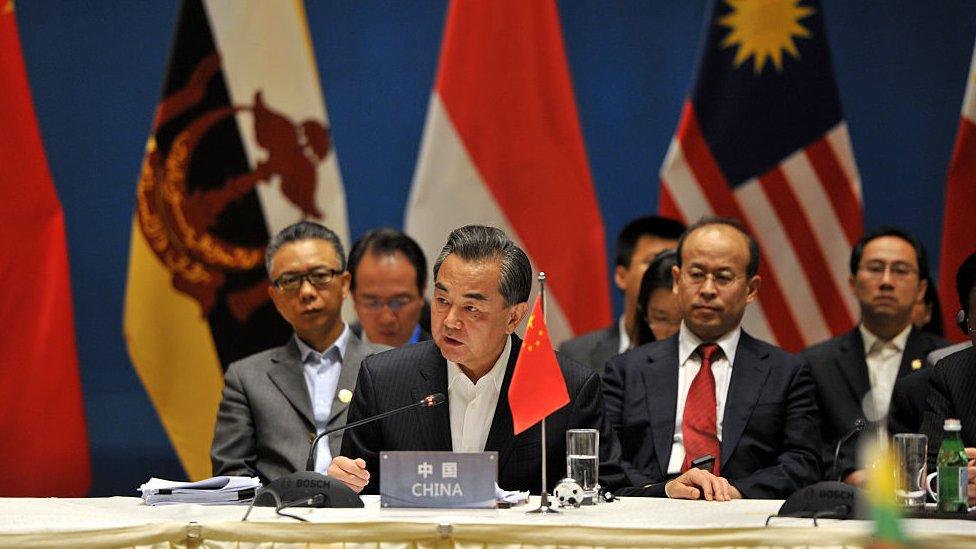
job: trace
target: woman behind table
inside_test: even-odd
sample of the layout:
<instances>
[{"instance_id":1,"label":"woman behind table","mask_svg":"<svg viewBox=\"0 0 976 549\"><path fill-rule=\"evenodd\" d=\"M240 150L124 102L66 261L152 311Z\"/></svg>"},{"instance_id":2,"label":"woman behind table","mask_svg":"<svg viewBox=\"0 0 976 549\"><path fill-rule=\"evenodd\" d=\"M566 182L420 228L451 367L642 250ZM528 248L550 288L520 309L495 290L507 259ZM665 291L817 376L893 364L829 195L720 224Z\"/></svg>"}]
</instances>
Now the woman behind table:
<instances>
[{"instance_id":1,"label":"woman behind table","mask_svg":"<svg viewBox=\"0 0 976 549\"><path fill-rule=\"evenodd\" d=\"M673 291L672 267L678 262L675 249L668 249L657 254L643 275L638 296L633 333L631 335L632 348L654 341L668 338L678 332L680 326L681 318L676 296Z\"/></svg>"}]
</instances>

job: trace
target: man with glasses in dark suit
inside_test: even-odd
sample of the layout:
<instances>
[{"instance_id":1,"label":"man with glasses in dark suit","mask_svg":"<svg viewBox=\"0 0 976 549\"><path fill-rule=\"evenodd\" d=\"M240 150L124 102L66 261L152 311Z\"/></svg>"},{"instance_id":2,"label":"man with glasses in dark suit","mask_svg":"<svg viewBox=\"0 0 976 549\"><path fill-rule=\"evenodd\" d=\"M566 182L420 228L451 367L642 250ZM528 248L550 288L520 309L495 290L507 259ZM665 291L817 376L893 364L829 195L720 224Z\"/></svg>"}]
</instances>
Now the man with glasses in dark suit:
<instances>
[{"instance_id":1,"label":"man with glasses in dark suit","mask_svg":"<svg viewBox=\"0 0 976 549\"><path fill-rule=\"evenodd\" d=\"M912 327L912 313L915 303L923 298L929 281L928 263L923 245L912 235L894 227L880 227L865 233L853 247L850 260L850 285L859 305L862 320L853 330L807 349L802 353L812 366L823 422L825 476L855 485L863 484L863 471L857 468L855 454L857 443L856 437L843 444L836 464L833 458L838 441L853 429L857 420L866 418L861 406L867 396L873 421L886 418L895 382L902 377L926 366L926 354L949 343L941 338Z\"/></svg>"},{"instance_id":2,"label":"man with glasses in dark suit","mask_svg":"<svg viewBox=\"0 0 976 549\"><path fill-rule=\"evenodd\" d=\"M334 232L318 223L303 221L282 229L268 244L265 260L271 282L268 292L277 310L294 329L294 334L285 345L250 356L228 366L211 452L213 474L218 475L257 476L265 483L280 476L304 469L311 439L325 430L345 424L351 397L363 358L378 349L361 342L341 319L342 303L349 293L350 275L347 271L342 244ZM341 434L319 441L315 470L323 473L341 445Z\"/></svg>"},{"instance_id":3,"label":"man with glasses in dark suit","mask_svg":"<svg viewBox=\"0 0 976 549\"><path fill-rule=\"evenodd\" d=\"M678 333L666 339L646 344L609 360L603 379L608 422L618 435L622 449L621 464L634 487L618 490L616 494L724 501L741 498L781 499L820 478L820 420L810 368L802 359L747 334L740 325L748 305L756 299L760 288L758 245L737 220L725 218L705 218L690 226L677 243L677 264L672 269L674 288L683 317Z\"/></svg>"}]
</instances>

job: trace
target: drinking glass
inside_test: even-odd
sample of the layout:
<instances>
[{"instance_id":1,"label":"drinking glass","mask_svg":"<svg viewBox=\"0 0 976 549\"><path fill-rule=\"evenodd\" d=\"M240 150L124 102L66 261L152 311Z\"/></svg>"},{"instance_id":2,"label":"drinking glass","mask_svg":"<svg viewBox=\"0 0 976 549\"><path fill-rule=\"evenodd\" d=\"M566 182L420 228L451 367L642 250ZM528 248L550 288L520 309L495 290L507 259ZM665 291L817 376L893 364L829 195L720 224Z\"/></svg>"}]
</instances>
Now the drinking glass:
<instances>
[{"instance_id":1,"label":"drinking glass","mask_svg":"<svg viewBox=\"0 0 976 549\"><path fill-rule=\"evenodd\" d=\"M598 474L599 460L598 456L599 440L599 431L592 429L571 429L566 432L567 470L567 477L574 479L584 490L584 499L591 498L595 502L599 493Z\"/></svg>"},{"instance_id":2,"label":"drinking glass","mask_svg":"<svg viewBox=\"0 0 976 549\"><path fill-rule=\"evenodd\" d=\"M896 498L901 505L908 508L920 509L924 507L926 492L927 454L927 437L922 434L906 433L894 435L894 446L898 457L896 492Z\"/></svg>"}]
</instances>

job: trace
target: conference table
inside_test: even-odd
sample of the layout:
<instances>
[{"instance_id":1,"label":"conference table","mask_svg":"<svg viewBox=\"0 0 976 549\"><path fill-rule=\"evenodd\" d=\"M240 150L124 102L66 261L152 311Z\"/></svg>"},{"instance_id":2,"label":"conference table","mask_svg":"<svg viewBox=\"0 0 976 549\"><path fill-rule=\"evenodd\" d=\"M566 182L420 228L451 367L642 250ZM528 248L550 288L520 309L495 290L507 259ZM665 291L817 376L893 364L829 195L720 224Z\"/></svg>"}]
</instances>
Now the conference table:
<instances>
[{"instance_id":1,"label":"conference table","mask_svg":"<svg viewBox=\"0 0 976 549\"><path fill-rule=\"evenodd\" d=\"M454 548L469 549L529 547L662 547L799 546L821 547L862 546L870 542L872 522L821 520L816 527L811 520L775 518L765 527L767 516L776 512L782 502L774 500L745 500L726 502L684 501L630 497L589 507L561 509L559 514L525 514L539 502L535 497L527 505L498 510L442 510L381 508L376 497L365 497L365 509L288 509L310 521L305 523L276 515L272 508L255 508L246 522L241 522L246 505L211 506L188 504L148 506L136 497L102 498L0 498L0 547L339 547ZM904 519L903 528L921 546L976 547L976 522L965 520Z\"/></svg>"}]
</instances>

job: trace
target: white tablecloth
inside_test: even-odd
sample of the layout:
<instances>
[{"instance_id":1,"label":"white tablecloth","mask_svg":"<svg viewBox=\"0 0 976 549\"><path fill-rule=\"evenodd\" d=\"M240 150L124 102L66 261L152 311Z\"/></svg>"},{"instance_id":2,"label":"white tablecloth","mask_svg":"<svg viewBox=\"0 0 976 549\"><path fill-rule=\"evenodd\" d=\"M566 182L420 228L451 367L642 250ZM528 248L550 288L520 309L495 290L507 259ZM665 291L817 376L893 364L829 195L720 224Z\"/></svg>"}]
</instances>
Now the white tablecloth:
<instances>
[{"instance_id":1,"label":"white tablecloth","mask_svg":"<svg viewBox=\"0 0 976 549\"><path fill-rule=\"evenodd\" d=\"M660 499L626 498L617 502L576 509L564 509L556 515L526 515L527 506L501 510L449 510L381 509L376 498L369 498L366 509L290 509L312 522L306 525L277 515L269 508L255 508L247 523L240 522L246 506L175 505L150 507L137 498L116 497L81 499L50 499L0 498L0 546L63 547L67 546L226 547L257 546L275 547L350 546L433 547L548 546L613 547L704 546L857 546L866 543L872 527L870 522L822 520L816 529L808 519L775 519L769 528L763 527L767 516L776 512L782 501L748 500L725 502L679 501ZM976 521L931 520L904 520L905 530L925 545L976 547Z\"/></svg>"}]
</instances>

